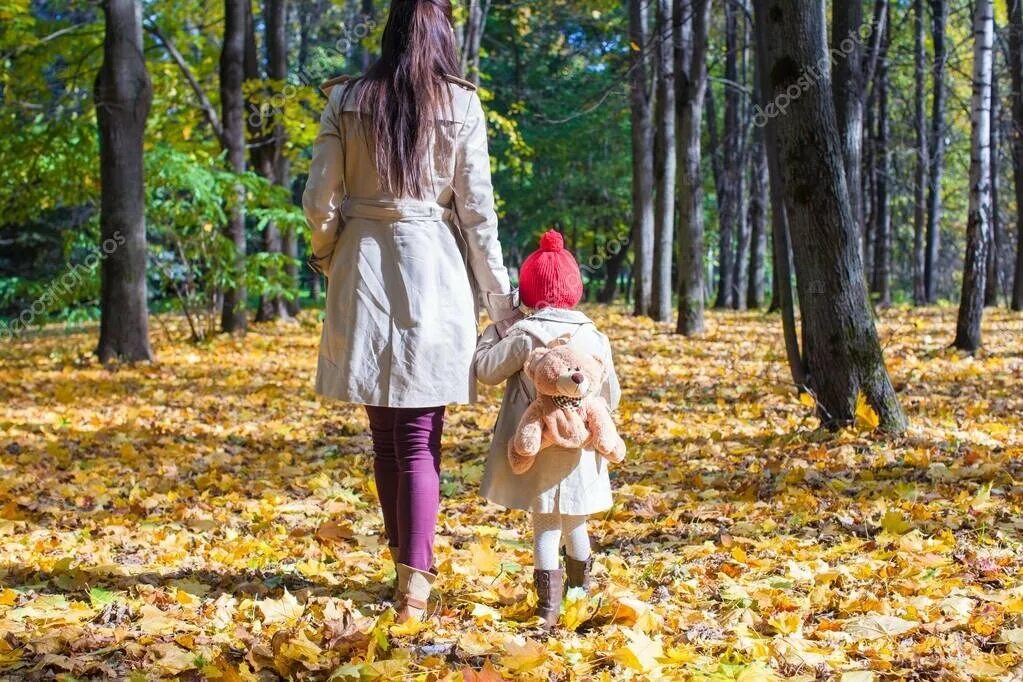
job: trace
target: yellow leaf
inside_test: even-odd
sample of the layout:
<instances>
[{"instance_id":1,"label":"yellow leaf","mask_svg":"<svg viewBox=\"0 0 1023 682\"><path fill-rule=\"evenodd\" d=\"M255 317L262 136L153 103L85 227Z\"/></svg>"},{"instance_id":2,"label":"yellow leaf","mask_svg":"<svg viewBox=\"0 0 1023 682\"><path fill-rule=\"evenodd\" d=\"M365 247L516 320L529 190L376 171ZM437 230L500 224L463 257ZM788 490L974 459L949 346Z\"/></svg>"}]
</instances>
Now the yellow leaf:
<instances>
[{"instance_id":1,"label":"yellow leaf","mask_svg":"<svg viewBox=\"0 0 1023 682\"><path fill-rule=\"evenodd\" d=\"M297 601L293 595L285 589L283 597L279 600L269 599L261 600L256 602L257 607L263 615L263 624L292 622L299 619L304 611L304 606Z\"/></svg>"},{"instance_id":2,"label":"yellow leaf","mask_svg":"<svg viewBox=\"0 0 1023 682\"><path fill-rule=\"evenodd\" d=\"M425 630L429 629L430 625L427 621L411 619L403 623L390 626L389 633L394 636L414 636Z\"/></svg>"},{"instance_id":3,"label":"yellow leaf","mask_svg":"<svg viewBox=\"0 0 1023 682\"><path fill-rule=\"evenodd\" d=\"M622 665L642 673L648 673L658 668L661 664L658 660L664 654L662 645L658 639L652 639L644 633L631 629L625 631L629 643L615 650L613 654L614 659Z\"/></svg>"},{"instance_id":4,"label":"yellow leaf","mask_svg":"<svg viewBox=\"0 0 1023 682\"><path fill-rule=\"evenodd\" d=\"M816 405L816 401L813 396L808 392L801 392L799 395L799 402L803 405L809 408L814 408Z\"/></svg>"},{"instance_id":5,"label":"yellow leaf","mask_svg":"<svg viewBox=\"0 0 1023 682\"><path fill-rule=\"evenodd\" d=\"M913 529L913 525L902 512L895 510L888 510L882 519L881 524L882 529L887 533L900 535L908 532Z\"/></svg>"},{"instance_id":6,"label":"yellow leaf","mask_svg":"<svg viewBox=\"0 0 1023 682\"><path fill-rule=\"evenodd\" d=\"M474 618L481 621L492 621L496 622L501 620L502 616L500 612L492 607L479 603L474 603L470 615Z\"/></svg>"},{"instance_id":7,"label":"yellow leaf","mask_svg":"<svg viewBox=\"0 0 1023 682\"><path fill-rule=\"evenodd\" d=\"M472 559L472 564L478 571L484 575L497 575L501 569L501 560L489 541L473 542L468 548Z\"/></svg>"},{"instance_id":8,"label":"yellow leaf","mask_svg":"<svg viewBox=\"0 0 1023 682\"><path fill-rule=\"evenodd\" d=\"M792 634L798 631L802 624L802 618L797 612L780 612L775 614L768 620L768 624L775 628L778 632L784 635Z\"/></svg>"},{"instance_id":9,"label":"yellow leaf","mask_svg":"<svg viewBox=\"0 0 1023 682\"><path fill-rule=\"evenodd\" d=\"M6 588L2 591L0 591L0 606L10 606L16 603L19 593L9 588Z\"/></svg>"},{"instance_id":10,"label":"yellow leaf","mask_svg":"<svg viewBox=\"0 0 1023 682\"><path fill-rule=\"evenodd\" d=\"M139 629L146 634L157 635L173 633L181 628L182 622L176 619L169 618L166 614L157 607L150 604L146 604L140 608L140 619L138 622Z\"/></svg>"},{"instance_id":11,"label":"yellow leaf","mask_svg":"<svg viewBox=\"0 0 1023 682\"><path fill-rule=\"evenodd\" d=\"M592 609L589 597L583 588L571 588L566 595L562 613L561 622L564 627L570 631L574 631L583 623L591 617L592 613Z\"/></svg>"},{"instance_id":12,"label":"yellow leaf","mask_svg":"<svg viewBox=\"0 0 1023 682\"><path fill-rule=\"evenodd\" d=\"M872 406L867 402L866 397L862 392L858 393L855 406L855 424L856 428L862 431L872 431L878 428L879 424L879 416Z\"/></svg>"},{"instance_id":13,"label":"yellow leaf","mask_svg":"<svg viewBox=\"0 0 1023 682\"><path fill-rule=\"evenodd\" d=\"M500 664L508 668L513 672L522 673L531 670L543 664L547 658L547 652L544 646L535 640L518 637L511 637L504 644L505 655L500 658Z\"/></svg>"}]
</instances>

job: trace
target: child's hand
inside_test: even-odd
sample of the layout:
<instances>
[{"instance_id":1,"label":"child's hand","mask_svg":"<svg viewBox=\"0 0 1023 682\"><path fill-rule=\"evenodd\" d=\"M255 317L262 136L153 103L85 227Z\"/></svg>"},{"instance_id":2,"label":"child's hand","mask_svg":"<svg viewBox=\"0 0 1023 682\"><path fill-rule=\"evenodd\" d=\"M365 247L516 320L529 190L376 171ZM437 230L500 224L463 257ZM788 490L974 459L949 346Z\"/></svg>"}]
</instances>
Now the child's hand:
<instances>
[{"instance_id":1,"label":"child's hand","mask_svg":"<svg viewBox=\"0 0 1023 682\"><path fill-rule=\"evenodd\" d=\"M526 317L520 309L516 308L513 314L509 317L493 323L500 338L505 338L510 327L518 321Z\"/></svg>"}]
</instances>

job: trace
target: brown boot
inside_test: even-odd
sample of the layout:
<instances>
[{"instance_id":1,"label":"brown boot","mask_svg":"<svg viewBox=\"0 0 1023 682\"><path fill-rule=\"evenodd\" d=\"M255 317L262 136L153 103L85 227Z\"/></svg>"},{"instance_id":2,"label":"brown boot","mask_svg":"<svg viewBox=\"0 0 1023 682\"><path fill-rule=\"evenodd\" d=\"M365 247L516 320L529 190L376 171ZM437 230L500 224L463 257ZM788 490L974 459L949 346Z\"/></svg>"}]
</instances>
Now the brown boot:
<instances>
[{"instance_id":1,"label":"brown boot","mask_svg":"<svg viewBox=\"0 0 1023 682\"><path fill-rule=\"evenodd\" d=\"M589 592L591 585L590 573L593 561L593 555L592 554L585 560L578 560L566 555L565 559L566 573L566 584L568 588L576 587L580 587Z\"/></svg>"},{"instance_id":2,"label":"brown boot","mask_svg":"<svg viewBox=\"0 0 1023 682\"><path fill-rule=\"evenodd\" d=\"M401 563L396 563L397 581L395 607L397 613L396 622L403 623L409 620L422 620L426 611L433 584L437 574L419 570Z\"/></svg>"},{"instance_id":3,"label":"brown boot","mask_svg":"<svg viewBox=\"0 0 1023 682\"><path fill-rule=\"evenodd\" d=\"M560 569L556 570L542 570L536 569L534 573L534 583L537 595L537 607L536 614L543 619L545 629L552 629L556 625L560 615L561 605L563 595L565 571Z\"/></svg>"}]
</instances>

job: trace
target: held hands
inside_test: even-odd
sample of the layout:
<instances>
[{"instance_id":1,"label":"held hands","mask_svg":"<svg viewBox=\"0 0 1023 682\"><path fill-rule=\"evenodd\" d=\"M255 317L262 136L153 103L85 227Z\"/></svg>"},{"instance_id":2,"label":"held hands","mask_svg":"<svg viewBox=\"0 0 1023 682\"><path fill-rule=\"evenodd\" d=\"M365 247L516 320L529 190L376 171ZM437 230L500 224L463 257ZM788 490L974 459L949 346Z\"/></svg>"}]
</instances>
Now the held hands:
<instances>
[{"instance_id":1,"label":"held hands","mask_svg":"<svg viewBox=\"0 0 1023 682\"><path fill-rule=\"evenodd\" d=\"M518 308L515 309L512 315L499 321L493 322L499 337L504 338L507 334L510 327L518 321L525 318L524 313Z\"/></svg>"}]
</instances>

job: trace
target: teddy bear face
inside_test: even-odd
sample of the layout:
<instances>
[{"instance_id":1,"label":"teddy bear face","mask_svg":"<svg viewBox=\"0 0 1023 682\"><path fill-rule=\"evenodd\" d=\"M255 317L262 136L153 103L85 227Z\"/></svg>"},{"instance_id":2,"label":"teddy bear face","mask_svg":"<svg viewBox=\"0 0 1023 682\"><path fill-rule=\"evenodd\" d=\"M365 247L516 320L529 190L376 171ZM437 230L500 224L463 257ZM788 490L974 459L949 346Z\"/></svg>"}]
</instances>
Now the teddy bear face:
<instances>
[{"instance_id":1,"label":"teddy bear face","mask_svg":"<svg viewBox=\"0 0 1023 682\"><path fill-rule=\"evenodd\" d=\"M540 348L532 351L524 367L525 374L534 384L539 394L575 398L581 398L598 389L603 379L604 369L601 359L596 356L581 352L567 345L561 345L551 348Z\"/></svg>"}]
</instances>

